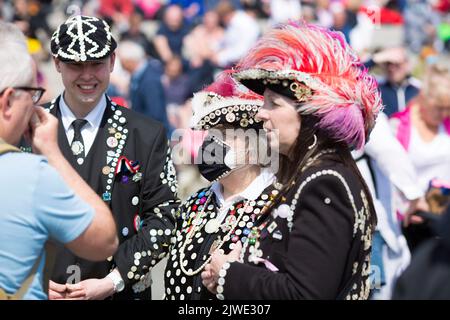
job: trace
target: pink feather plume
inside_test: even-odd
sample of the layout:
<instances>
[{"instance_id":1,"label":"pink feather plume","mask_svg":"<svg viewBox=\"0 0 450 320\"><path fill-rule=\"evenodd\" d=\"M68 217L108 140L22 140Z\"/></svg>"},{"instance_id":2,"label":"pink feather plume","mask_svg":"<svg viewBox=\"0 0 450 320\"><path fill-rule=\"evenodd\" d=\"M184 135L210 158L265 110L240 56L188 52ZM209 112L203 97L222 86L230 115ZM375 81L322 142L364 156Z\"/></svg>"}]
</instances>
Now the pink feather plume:
<instances>
[{"instance_id":1,"label":"pink feather plume","mask_svg":"<svg viewBox=\"0 0 450 320\"><path fill-rule=\"evenodd\" d=\"M327 131L337 140L346 142L351 146L359 148L365 144L366 137L375 123L376 116L382 108L381 100L374 77L370 76L355 53L347 43L342 33L332 31L315 25L311 25L301 22L291 22L279 26L271 30L262 37L246 56L241 59L233 72L237 72L249 69L262 69L270 71L298 71L310 74L314 78L322 84L321 89L315 91L312 99L299 107L299 112L305 114L315 114L321 118L319 126Z\"/></svg>"}]
</instances>

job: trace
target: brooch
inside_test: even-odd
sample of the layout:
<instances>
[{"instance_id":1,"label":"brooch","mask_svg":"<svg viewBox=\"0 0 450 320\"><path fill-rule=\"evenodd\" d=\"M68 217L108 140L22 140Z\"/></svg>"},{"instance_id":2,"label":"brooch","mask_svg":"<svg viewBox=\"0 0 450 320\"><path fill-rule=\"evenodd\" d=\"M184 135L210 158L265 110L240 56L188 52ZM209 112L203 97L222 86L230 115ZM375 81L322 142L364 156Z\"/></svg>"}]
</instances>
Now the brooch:
<instances>
[{"instance_id":1,"label":"brooch","mask_svg":"<svg viewBox=\"0 0 450 320\"><path fill-rule=\"evenodd\" d=\"M124 156L120 156L118 160L117 165L115 169L115 176L120 179L122 183L126 183L125 184L129 182L129 181L131 177L132 181L137 182L142 179L142 173L138 171L140 170L140 165L138 161L133 161L128 159Z\"/></svg>"}]
</instances>

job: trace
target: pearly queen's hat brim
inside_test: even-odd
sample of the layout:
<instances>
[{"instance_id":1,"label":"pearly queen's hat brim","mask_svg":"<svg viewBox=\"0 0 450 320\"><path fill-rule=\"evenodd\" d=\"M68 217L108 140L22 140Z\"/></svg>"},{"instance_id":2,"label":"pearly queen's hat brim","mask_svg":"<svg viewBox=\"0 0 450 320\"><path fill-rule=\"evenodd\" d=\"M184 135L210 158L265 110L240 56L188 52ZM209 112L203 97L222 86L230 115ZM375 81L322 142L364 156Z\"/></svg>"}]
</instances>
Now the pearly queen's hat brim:
<instances>
[{"instance_id":1,"label":"pearly queen's hat brim","mask_svg":"<svg viewBox=\"0 0 450 320\"><path fill-rule=\"evenodd\" d=\"M281 70L275 71L260 69L250 69L233 72L232 77L236 80L252 91L260 95L264 95L265 89L269 89L294 100L298 102L304 102L310 100L316 90L323 88L323 84L308 74L303 72L292 70Z\"/></svg>"},{"instance_id":2,"label":"pearly queen's hat brim","mask_svg":"<svg viewBox=\"0 0 450 320\"><path fill-rule=\"evenodd\" d=\"M223 97L212 92L200 92L193 95L192 103L193 115L191 119L191 128L195 130L207 130L215 127L221 124L226 124L231 125L237 128L250 129L248 128L262 129L263 122L255 117L259 109L263 104L263 100L248 99L244 99L236 97Z\"/></svg>"},{"instance_id":3,"label":"pearly queen's hat brim","mask_svg":"<svg viewBox=\"0 0 450 320\"><path fill-rule=\"evenodd\" d=\"M111 33L109 25L104 20L94 17L77 15L70 18L60 25L53 34L51 40L51 52L53 56L64 62L71 63L101 60L110 55L116 49L117 44Z\"/></svg>"}]
</instances>

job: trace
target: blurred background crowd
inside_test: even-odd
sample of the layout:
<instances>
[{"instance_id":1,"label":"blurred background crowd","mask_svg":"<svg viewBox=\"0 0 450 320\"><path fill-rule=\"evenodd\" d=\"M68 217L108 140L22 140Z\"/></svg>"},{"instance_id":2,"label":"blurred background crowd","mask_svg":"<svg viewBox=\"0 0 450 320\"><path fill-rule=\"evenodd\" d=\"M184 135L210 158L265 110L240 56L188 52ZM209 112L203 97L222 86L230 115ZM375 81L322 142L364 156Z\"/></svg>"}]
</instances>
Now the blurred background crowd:
<instances>
[{"instance_id":1,"label":"blurred background crowd","mask_svg":"<svg viewBox=\"0 0 450 320\"><path fill-rule=\"evenodd\" d=\"M119 41L118 57L108 93L116 102L139 111L164 123L169 135L176 129L188 127L191 113L189 97L212 81L216 73L233 65L255 42L267 28L277 23L300 19L343 32L348 41L379 79L387 116L405 108L409 100L417 94L425 67L440 55L447 54L450 49L450 0L119 0L80 0L76 1L58 0L0 0L0 19L16 23L28 38L29 49L37 61L40 85L48 89L42 103L50 101L62 90L62 84L53 66L49 52L49 43L53 30L70 15L81 14L100 16L111 24L113 32ZM194 170L180 168L180 194L182 198L198 187L193 181L202 182ZM195 157L195 138L185 140L185 146Z\"/></svg>"},{"instance_id":2,"label":"blurred background crowd","mask_svg":"<svg viewBox=\"0 0 450 320\"><path fill-rule=\"evenodd\" d=\"M268 28L278 23L300 19L342 32L369 69L377 78L383 101L385 116L397 119L390 124L402 123L402 113L415 103L427 109L406 125L412 125L419 133L406 142L401 139L401 125L394 133L408 152L418 174L420 187L426 191L432 175L440 179L437 188L450 188L450 151L450 93L448 89L450 82L449 69L441 70L437 66L428 78L424 77L427 69L437 61L450 61L450 0L80 0L76 1L58 0L0 0L0 19L17 24L27 37L29 50L37 62L39 85L47 89L41 103L49 102L63 90L62 82L54 67L49 50L52 33L58 25L72 15L79 14L98 16L108 21L118 42L117 58L108 93L114 101L160 121L165 125L169 138L175 129L185 129L181 143L184 154L174 154L179 184L179 196L182 200L207 183L198 173L196 166L185 164L194 158L205 133L189 130L191 114L190 97L210 83L218 72L230 67L242 57Z\"/></svg>"}]
</instances>

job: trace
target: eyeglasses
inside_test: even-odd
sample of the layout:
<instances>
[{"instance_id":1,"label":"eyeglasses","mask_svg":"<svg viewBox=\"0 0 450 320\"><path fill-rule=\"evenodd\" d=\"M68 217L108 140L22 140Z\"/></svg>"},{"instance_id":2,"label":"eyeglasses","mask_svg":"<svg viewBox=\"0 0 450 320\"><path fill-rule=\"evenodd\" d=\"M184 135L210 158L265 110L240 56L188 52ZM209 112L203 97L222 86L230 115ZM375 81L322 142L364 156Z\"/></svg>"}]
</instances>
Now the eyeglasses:
<instances>
[{"instance_id":1,"label":"eyeglasses","mask_svg":"<svg viewBox=\"0 0 450 320\"><path fill-rule=\"evenodd\" d=\"M47 89L45 89L41 87L31 87L23 86L20 86L16 87L11 87L16 90L21 90L29 92L31 96L33 103L36 104L39 102L46 90ZM0 95L3 95L7 88L5 88L1 93L0 91Z\"/></svg>"}]
</instances>

